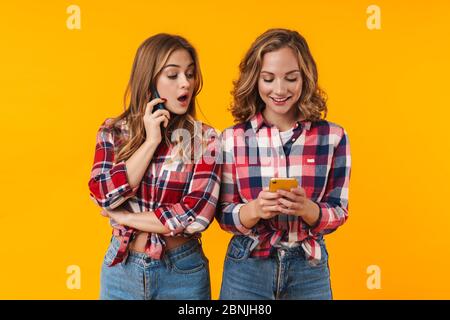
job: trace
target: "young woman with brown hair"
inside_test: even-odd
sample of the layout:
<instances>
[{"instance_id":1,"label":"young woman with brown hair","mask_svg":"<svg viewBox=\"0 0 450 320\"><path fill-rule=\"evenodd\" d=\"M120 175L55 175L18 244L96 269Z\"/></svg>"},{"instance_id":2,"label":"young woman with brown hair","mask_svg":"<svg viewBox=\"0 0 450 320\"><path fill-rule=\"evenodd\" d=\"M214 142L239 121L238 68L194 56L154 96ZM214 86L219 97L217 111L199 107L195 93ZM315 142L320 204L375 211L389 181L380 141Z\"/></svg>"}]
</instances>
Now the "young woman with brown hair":
<instances>
[{"instance_id":1,"label":"young woman with brown hair","mask_svg":"<svg viewBox=\"0 0 450 320\"><path fill-rule=\"evenodd\" d=\"M233 96L234 100L231 110L237 124L222 133L223 155L222 182L217 219L223 229L235 235L230 242L225 260L220 298L226 299L332 299L327 252L323 236L334 231L348 219L348 191L350 172L350 152L347 133L342 127L325 120L327 109L325 96L318 86L317 68L306 41L298 32L284 29L271 29L259 36L248 51L240 65L240 75L234 86ZM296 178L299 187L288 190L268 191L270 179L275 178Z\"/></svg>"},{"instance_id":2,"label":"young woman with brown hair","mask_svg":"<svg viewBox=\"0 0 450 320\"><path fill-rule=\"evenodd\" d=\"M125 111L116 118L106 120L98 131L94 162L89 183L91 198L104 209L103 214L109 217L113 228L113 236L102 266L100 299L210 299L210 283L208 261L202 250L199 234L206 229L213 218L219 193L221 169L214 156L218 141L214 129L195 120L195 99L202 86L202 78L196 51L186 39L176 35L158 34L144 41L137 51L125 97Z\"/></svg>"}]
</instances>

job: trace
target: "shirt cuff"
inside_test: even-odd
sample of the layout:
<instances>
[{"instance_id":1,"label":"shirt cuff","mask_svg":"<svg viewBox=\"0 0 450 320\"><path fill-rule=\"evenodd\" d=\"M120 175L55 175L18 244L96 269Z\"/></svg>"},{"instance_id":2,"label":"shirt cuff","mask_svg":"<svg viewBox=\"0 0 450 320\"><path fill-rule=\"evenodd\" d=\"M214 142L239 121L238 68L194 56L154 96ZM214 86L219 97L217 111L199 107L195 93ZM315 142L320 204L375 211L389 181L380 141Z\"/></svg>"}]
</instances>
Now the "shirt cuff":
<instances>
[{"instance_id":1,"label":"shirt cuff","mask_svg":"<svg viewBox=\"0 0 450 320\"><path fill-rule=\"evenodd\" d=\"M322 224L324 216L323 215L323 206L327 207L325 206L327 205L317 202L313 202L318 205L319 209L319 216L316 222L311 226L309 226L310 232L315 233L319 233L323 230L319 227L324 224Z\"/></svg>"},{"instance_id":2,"label":"shirt cuff","mask_svg":"<svg viewBox=\"0 0 450 320\"><path fill-rule=\"evenodd\" d=\"M131 188L128 177L127 168L124 161L115 165L111 172L110 171L111 177L111 181L113 185L118 186L105 195L107 199L121 197L129 197L134 195L139 187Z\"/></svg>"},{"instance_id":3,"label":"shirt cuff","mask_svg":"<svg viewBox=\"0 0 450 320\"><path fill-rule=\"evenodd\" d=\"M159 207L155 210L155 214L164 226L171 230L170 234L166 234L172 236L173 236L183 231L189 225L196 219L191 215L179 204L174 204L176 205L166 206L164 205Z\"/></svg>"},{"instance_id":4,"label":"shirt cuff","mask_svg":"<svg viewBox=\"0 0 450 320\"><path fill-rule=\"evenodd\" d=\"M232 211L233 221L234 224L237 230L244 235L249 235L253 233L253 228L251 229L248 228L243 225L240 219L240 212L241 208L245 205L244 203L240 203L235 206Z\"/></svg>"}]
</instances>

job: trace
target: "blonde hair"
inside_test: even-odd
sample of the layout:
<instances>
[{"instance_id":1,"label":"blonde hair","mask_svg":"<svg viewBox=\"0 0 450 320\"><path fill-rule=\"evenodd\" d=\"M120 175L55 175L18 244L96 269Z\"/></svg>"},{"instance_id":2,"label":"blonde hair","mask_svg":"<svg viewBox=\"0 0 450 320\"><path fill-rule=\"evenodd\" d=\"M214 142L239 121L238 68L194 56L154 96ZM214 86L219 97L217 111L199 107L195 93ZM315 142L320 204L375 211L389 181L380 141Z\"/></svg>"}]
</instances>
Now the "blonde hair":
<instances>
[{"instance_id":1,"label":"blonde hair","mask_svg":"<svg viewBox=\"0 0 450 320\"><path fill-rule=\"evenodd\" d=\"M146 133L143 120L143 116L148 102L156 97L152 96L151 88L156 87L156 79L166 63L170 55L175 51L181 49L187 50L194 62L194 85L193 96L191 100L186 113L182 115L172 115L169 121L167 128L162 127L163 142L168 146L172 143L170 139L173 131L180 129L185 129L189 131L193 140L194 138L195 106L195 98L201 90L203 83L197 53L193 46L184 38L180 36L162 33L153 36L145 40L139 47L135 56L129 81L124 96L124 112L113 120L109 125L114 129L118 129L120 123L124 120L129 130L129 135L119 148L115 161L116 163L128 159L142 144L146 138Z\"/></svg>"},{"instance_id":2,"label":"blonde hair","mask_svg":"<svg viewBox=\"0 0 450 320\"><path fill-rule=\"evenodd\" d=\"M302 85L302 92L298 102L298 107L305 120L312 121L317 121L325 118L327 113L326 96L325 92L320 89L318 85L318 76L316 64L311 54L306 40L296 31L284 29L269 29L257 38L245 55L239 66L240 74L239 79L233 82L234 88L232 92L233 100L230 109L235 121L241 123L249 120L256 114L262 110L265 105L260 96L258 90L258 80L261 71L263 58L266 53L271 52L287 47L292 49L297 56L303 82Z\"/></svg>"}]
</instances>

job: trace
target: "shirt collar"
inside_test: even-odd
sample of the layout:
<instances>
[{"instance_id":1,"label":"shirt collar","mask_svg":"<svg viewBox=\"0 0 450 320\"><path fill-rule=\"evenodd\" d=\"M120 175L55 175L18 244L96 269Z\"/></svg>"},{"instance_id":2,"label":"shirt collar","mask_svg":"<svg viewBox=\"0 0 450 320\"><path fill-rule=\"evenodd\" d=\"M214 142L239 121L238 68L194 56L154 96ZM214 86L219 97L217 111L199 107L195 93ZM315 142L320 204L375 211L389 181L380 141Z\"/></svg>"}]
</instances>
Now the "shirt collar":
<instances>
[{"instance_id":1,"label":"shirt collar","mask_svg":"<svg viewBox=\"0 0 450 320\"><path fill-rule=\"evenodd\" d=\"M255 116L253 116L250 120L251 125L256 134L263 126L270 127L268 128L272 127L264 118L262 114L262 112L258 112ZM303 128L308 131L311 127L311 121L302 121L298 120L297 122L296 120L296 126L300 126L300 128L304 127Z\"/></svg>"}]
</instances>

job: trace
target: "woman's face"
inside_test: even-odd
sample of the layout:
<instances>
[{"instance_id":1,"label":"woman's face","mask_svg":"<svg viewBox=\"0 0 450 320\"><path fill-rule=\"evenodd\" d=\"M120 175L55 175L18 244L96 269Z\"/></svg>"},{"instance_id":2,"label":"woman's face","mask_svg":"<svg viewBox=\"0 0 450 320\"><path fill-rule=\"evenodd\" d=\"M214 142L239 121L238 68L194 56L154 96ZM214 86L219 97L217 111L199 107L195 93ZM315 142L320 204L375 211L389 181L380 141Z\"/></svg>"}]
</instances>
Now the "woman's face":
<instances>
[{"instance_id":1,"label":"woman's face","mask_svg":"<svg viewBox=\"0 0 450 320\"><path fill-rule=\"evenodd\" d=\"M266 111L282 115L286 115L293 108L295 108L302 92L302 82L301 73L297 57L291 48L286 47L278 50L266 53L263 57L261 70L258 82L258 90L261 98L266 106Z\"/></svg>"},{"instance_id":2,"label":"woman's face","mask_svg":"<svg viewBox=\"0 0 450 320\"><path fill-rule=\"evenodd\" d=\"M195 69L194 62L188 51L184 49L178 49L171 54L156 80L156 88L161 98L168 99L164 104L167 110L175 114L185 114L187 111L193 97Z\"/></svg>"}]
</instances>

